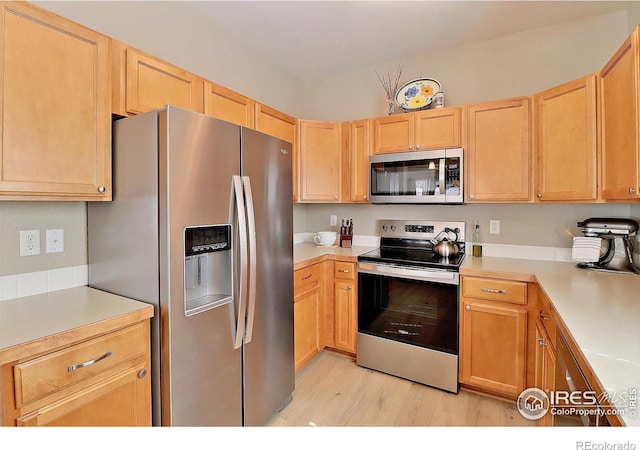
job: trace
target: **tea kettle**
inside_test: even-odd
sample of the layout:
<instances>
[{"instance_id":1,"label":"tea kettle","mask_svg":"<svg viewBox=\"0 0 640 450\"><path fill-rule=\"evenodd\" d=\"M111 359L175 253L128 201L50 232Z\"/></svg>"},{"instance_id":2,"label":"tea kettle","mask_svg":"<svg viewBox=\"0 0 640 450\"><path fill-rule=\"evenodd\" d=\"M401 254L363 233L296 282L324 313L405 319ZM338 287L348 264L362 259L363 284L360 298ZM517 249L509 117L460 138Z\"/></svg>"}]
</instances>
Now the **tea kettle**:
<instances>
[{"instance_id":1,"label":"tea kettle","mask_svg":"<svg viewBox=\"0 0 640 450\"><path fill-rule=\"evenodd\" d=\"M438 255L444 257L455 256L459 251L457 244L459 228L453 229L447 227L442 231L434 238L430 241L433 245L433 251ZM455 233L455 239L453 242L449 240L445 233ZM444 233L446 236L441 237Z\"/></svg>"}]
</instances>

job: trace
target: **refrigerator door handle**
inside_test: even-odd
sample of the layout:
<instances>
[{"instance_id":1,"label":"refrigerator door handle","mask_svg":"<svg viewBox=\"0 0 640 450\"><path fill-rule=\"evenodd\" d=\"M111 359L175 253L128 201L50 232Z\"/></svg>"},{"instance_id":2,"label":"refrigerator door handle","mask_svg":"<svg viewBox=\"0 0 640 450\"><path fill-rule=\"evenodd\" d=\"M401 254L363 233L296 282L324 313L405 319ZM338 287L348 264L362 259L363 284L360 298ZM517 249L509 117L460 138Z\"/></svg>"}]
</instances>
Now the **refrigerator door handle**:
<instances>
[{"instance_id":1,"label":"refrigerator door handle","mask_svg":"<svg viewBox=\"0 0 640 450\"><path fill-rule=\"evenodd\" d=\"M255 214L250 180L248 176L243 176L245 199L246 197L247 218L249 249L249 294L247 306L248 310L247 315L247 321L245 339L245 343L251 342L256 306L256 281L257 259L256 251L257 247L256 242L256 229Z\"/></svg>"},{"instance_id":2,"label":"refrigerator door handle","mask_svg":"<svg viewBox=\"0 0 640 450\"><path fill-rule=\"evenodd\" d=\"M245 331L245 325L247 302L248 278L248 258L249 252L247 234L247 229L245 203L242 181L240 176L234 175L232 179L235 202L237 210L238 224L237 222L239 240L238 251L240 260L238 312L236 319L235 334L233 338L234 348L237 349L243 345L243 339ZM233 220L233 206L231 215Z\"/></svg>"}]
</instances>

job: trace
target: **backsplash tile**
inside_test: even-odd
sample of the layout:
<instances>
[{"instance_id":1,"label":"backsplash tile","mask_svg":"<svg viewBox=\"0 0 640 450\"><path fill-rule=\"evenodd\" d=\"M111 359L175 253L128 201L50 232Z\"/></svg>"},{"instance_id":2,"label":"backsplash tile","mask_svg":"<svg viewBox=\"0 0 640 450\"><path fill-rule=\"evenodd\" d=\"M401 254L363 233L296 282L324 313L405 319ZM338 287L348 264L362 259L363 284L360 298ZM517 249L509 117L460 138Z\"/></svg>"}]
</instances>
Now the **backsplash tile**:
<instances>
[{"instance_id":1,"label":"backsplash tile","mask_svg":"<svg viewBox=\"0 0 640 450\"><path fill-rule=\"evenodd\" d=\"M80 286L86 286L88 283L88 265L80 265L71 267L40 271L0 277L0 301L6 300L49 292Z\"/></svg>"}]
</instances>

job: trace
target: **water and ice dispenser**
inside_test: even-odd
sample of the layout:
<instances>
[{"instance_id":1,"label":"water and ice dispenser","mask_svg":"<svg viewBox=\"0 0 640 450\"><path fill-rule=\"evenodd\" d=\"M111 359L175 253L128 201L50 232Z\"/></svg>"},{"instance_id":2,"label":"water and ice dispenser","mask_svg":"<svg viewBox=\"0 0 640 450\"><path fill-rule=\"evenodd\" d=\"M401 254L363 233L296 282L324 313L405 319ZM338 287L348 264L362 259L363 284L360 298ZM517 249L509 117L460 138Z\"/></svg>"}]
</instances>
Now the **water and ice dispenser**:
<instances>
[{"instance_id":1,"label":"water and ice dispenser","mask_svg":"<svg viewBox=\"0 0 640 450\"><path fill-rule=\"evenodd\" d=\"M231 226L227 224L190 227L186 227L184 231L185 254L184 263L184 285L185 292L184 299L185 315L190 316L231 302L233 289L232 268Z\"/></svg>"}]
</instances>

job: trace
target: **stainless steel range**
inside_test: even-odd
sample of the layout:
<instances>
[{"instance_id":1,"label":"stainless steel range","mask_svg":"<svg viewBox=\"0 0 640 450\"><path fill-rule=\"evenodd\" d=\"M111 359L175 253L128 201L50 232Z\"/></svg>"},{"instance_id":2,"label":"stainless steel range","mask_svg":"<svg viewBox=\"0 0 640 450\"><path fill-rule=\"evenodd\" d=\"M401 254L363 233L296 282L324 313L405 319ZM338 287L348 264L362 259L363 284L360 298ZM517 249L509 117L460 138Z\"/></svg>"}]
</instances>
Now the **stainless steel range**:
<instances>
[{"instance_id":1,"label":"stainless steel range","mask_svg":"<svg viewBox=\"0 0 640 450\"><path fill-rule=\"evenodd\" d=\"M459 268L464 258L465 222L457 222L380 220L377 225L381 239L380 248L358 257L358 341L357 364L366 367L452 392L458 393ZM453 244L454 252L448 244L448 251L442 252L438 243ZM438 253L449 253L443 257Z\"/></svg>"}]
</instances>

